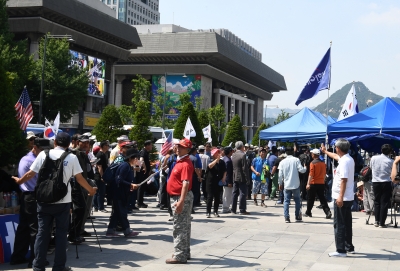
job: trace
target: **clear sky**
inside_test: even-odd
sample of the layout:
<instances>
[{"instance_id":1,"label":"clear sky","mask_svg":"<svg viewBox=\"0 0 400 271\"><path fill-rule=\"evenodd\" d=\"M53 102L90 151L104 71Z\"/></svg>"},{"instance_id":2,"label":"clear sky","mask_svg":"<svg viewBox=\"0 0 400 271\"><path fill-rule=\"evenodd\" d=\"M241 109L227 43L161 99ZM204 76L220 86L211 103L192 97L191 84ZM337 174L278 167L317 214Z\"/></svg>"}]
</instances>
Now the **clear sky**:
<instances>
[{"instance_id":1,"label":"clear sky","mask_svg":"<svg viewBox=\"0 0 400 271\"><path fill-rule=\"evenodd\" d=\"M174 24L191 29L226 28L262 53L262 62L284 76L288 90L276 94L267 104L277 105L281 108L296 108L295 101L314 70L329 47L332 40L332 68L331 93L353 81L361 81L372 91L383 96L396 96L400 91L400 0L380 0L375 2L356 0L323 1L319 0L254 0L250 1L234 0L160 0L161 24ZM298 108L316 106L327 98L327 91L323 91L313 98L300 104Z\"/></svg>"}]
</instances>

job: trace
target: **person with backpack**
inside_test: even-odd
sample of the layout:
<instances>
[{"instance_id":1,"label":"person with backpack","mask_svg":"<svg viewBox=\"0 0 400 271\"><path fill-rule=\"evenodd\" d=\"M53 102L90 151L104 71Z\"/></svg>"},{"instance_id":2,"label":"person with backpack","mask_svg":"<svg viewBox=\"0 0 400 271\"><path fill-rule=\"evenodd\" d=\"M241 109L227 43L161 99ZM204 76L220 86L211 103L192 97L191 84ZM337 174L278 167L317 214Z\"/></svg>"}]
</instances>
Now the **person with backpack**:
<instances>
[{"instance_id":1,"label":"person with backpack","mask_svg":"<svg viewBox=\"0 0 400 271\"><path fill-rule=\"evenodd\" d=\"M263 147L259 152L260 156L253 159L251 167L252 174L253 190L252 192L255 206L258 206L257 197L258 191L261 191L261 207L267 207L264 202L266 197L268 194L268 185L270 177L270 168L268 163L268 159L266 159L267 151Z\"/></svg>"},{"instance_id":2,"label":"person with backpack","mask_svg":"<svg viewBox=\"0 0 400 271\"><path fill-rule=\"evenodd\" d=\"M17 182L22 192L20 211L19 218L19 223L15 234L14 249L11 257L10 264L14 265L28 262L28 268L32 268L32 265L34 257L34 245L38 229L37 208L37 204L35 194L34 192L38 176L36 173L32 178L24 183ZM50 148L50 143L48 139L38 138L34 137L33 146L32 150L20 160L18 168L18 176L22 177L25 173L29 171L31 165L42 150ZM29 261L25 257L29 248L31 251ZM16 179L18 178L14 177L12 178Z\"/></svg>"},{"instance_id":3,"label":"person with backpack","mask_svg":"<svg viewBox=\"0 0 400 271\"><path fill-rule=\"evenodd\" d=\"M389 156L392 150L392 146L388 144L384 144L381 148L381 155L376 155L371 158L370 165L372 173L372 185L375 199L374 200L375 224L374 222L375 227L385 228L387 227L385 223L387 216L387 211L390 206L390 201L392 189L391 178L390 178L394 161Z\"/></svg>"},{"instance_id":4,"label":"person with backpack","mask_svg":"<svg viewBox=\"0 0 400 271\"><path fill-rule=\"evenodd\" d=\"M134 173L133 169L140 168L139 161L139 154L136 150L131 148L127 150L124 162L120 164L116 170L115 175L115 180L111 183L113 196L113 211L111 215L110 220L107 231L106 236L112 238L116 237L120 237L120 235L116 233L116 228L118 223L121 223L122 230L126 238L127 237L135 237L140 233L131 230L127 215L128 214L127 209L129 194L130 191L138 190L139 185L134 183Z\"/></svg>"},{"instance_id":5,"label":"person with backpack","mask_svg":"<svg viewBox=\"0 0 400 271\"><path fill-rule=\"evenodd\" d=\"M63 132L58 133L54 142L54 149L49 151L44 151L39 154L31 166L29 171L21 178L16 178L22 183L31 178L38 173L38 181L35 189L38 208L37 207L38 219L38 232L35 243L35 259L33 262L33 270L38 271L45 270L47 250L50 239L50 233L52 229L54 219L56 226L55 256L54 261L53 270L58 271L68 271L72 269L65 266L67 256L66 252L67 242L67 236L71 203L71 186L69 183L71 177L75 177L76 181L92 196L96 193L97 188L90 186L82 175L82 169L76 156L68 151L68 148L71 140L69 134ZM52 179L47 178L52 175Z\"/></svg>"}]
</instances>

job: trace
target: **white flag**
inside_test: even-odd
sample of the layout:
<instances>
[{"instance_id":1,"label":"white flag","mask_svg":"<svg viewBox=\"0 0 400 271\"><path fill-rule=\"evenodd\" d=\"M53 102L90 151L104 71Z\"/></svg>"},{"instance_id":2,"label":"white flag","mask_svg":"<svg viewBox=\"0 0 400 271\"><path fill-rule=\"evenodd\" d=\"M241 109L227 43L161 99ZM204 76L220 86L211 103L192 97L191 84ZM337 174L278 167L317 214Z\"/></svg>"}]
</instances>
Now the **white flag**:
<instances>
[{"instance_id":1,"label":"white flag","mask_svg":"<svg viewBox=\"0 0 400 271\"><path fill-rule=\"evenodd\" d=\"M183 136L188 139L190 139L190 137L196 137L196 133L194 128L191 122L189 117L188 117L185 128Z\"/></svg>"},{"instance_id":2,"label":"white flag","mask_svg":"<svg viewBox=\"0 0 400 271\"><path fill-rule=\"evenodd\" d=\"M204 137L205 138L211 138L211 125L209 124L208 126L202 129Z\"/></svg>"},{"instance_id":3,"label":"white flag","mask_svg":"<svg viewBox=\"0 0 400 271\"><path fill-rule=\"evenodd\" d=\"M53 123L53 130L56 136L58 133L58 131L60 123L60 114L59 111Z\"/></svg>"},{"instance_id":4,"label":"white flag","mask_svg":"<svg viewBox=\"0 0 400 271\"><path fill-rule=\"evenodd\" d=\"M276 141L269 141L268 144L269 149L272 149L273 146L276 146Z\"/></svg>"},{"instance_id":5,"label":"white flag","mask_svg":"<svg viewBox=\"0 0 400 271\"><path fill-rule=\"evenodd\" d=\"M345 102L339 115L337 121L339 121L356 114L359 112L358 108L358 104L356 95L356 91L354 85L355 84L353 84L346 98Z\"/></svg>"}]
</instances>

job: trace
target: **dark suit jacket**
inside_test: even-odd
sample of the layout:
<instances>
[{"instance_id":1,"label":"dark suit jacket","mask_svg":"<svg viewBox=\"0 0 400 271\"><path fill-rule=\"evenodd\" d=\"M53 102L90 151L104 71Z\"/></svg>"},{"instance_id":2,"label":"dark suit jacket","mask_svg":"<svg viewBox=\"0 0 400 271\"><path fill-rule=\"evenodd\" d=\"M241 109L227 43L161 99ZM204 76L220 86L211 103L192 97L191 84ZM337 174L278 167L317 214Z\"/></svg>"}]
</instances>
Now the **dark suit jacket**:
<instances>
[{"instance_id":1,"label":"dark suit jacket","mask_svg":"<svg viewBox=\"0 0 400 271\"><path fill-rule=\"evenodd\" d=\"M233 180L234 182L247 183L249 182L249 170L246 159L246 155L244 152L240 151L236 151L232 156L231 161L232 159L233 173Z\"/></svg>"},{"instance_id":2,"label":"dark suit jacket","mask_svg":"<svg viewBox=\"0 0 400 271\"><path fill-rule=\"evenodd\" d=\"M226 178L226 183L228 184L232 184L233 186L233 170L232 161L230 157L224 156L223 159L226 165L226 173L227 171Z\"/></svg>"}]
</instances>

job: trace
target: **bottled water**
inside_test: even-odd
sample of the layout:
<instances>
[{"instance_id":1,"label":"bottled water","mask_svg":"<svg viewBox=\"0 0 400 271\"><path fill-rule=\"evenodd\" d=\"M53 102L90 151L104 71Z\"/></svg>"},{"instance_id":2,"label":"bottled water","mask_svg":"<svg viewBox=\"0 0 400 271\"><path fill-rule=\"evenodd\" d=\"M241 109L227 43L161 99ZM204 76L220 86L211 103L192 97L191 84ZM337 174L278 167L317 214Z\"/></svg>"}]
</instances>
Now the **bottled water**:
<instances>
[{"instance_id":1,"label":"bottled water","mask_svg":"<svg viewBox=\"0 0 400 271\"><path fill-rule=\"evenodd\" d=\"M16 192L14 190L11 195L11 206L14 207L18 206L18 197Z\"/></svg>"}]
</instances>

